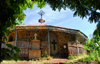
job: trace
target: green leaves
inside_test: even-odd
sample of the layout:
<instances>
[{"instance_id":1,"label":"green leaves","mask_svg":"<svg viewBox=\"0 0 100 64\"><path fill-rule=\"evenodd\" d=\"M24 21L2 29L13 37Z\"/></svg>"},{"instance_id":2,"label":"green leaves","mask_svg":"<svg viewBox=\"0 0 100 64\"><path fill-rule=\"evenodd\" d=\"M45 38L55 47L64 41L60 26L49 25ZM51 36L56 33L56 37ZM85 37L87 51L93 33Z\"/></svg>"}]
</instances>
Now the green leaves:
<instances>
[{"instance_id":1,"label":"green leaves","mask_svg":"<svg viewBox=\"0 0 100 64\"><path fill-rule=\"evenodd\" d=\"M7 47L12 48L14 47L10 44L6 44Z\"/></svg>"},{"instance_id":2,"label":"green leaves","mask_svg":"<svg viewBox=\"0 0 100 64\"><path fill-rule=\"evenodd\" d=\"M1 54L2 60L6 57L9 61L13 56L13 58L16 62L18 60L18 56L19 55L15 54L20 52L20 49L17 47L13 46L10 44L6 44L7 48L2 48L0 52L3 52ZM14 51L15 51L15 52L14 53Z\"/></svg>"},{"instance_id":3,"label":"green leaves","mask_svg":"<svg viewBox=\"0 0 100 64\"><path fill-rule=\"evenodd\" d=\"M97 40L96 36L94 39L90 40L88 39L86 43L86 46L83 47L85 49L88 50L88 57L82 59L79 59L79 61L97 61L97 62L100 62L100 46L98 46L97 44L100 43L100 39ZM97 40L97 41L96 41Z\"/></svg>"},{"instance_id":4,"label":"green leaves","mask_svg":"<svg viewBox=\"0 0 100 64\"><path fill-rule=\"evenodd\" d=\"M15 29L15 25L20 24L21 24L24 19L25 19L25 15L23 11L27 9L28 8L33 8L33 4L37 2L34 2L30 0L19 0L21 1L17 0L4 0L6 1L0 0L0 25L1 23L0 28L1 30L2 28L1 32L2 30L2 34L3 40L7 38L6 35L8 35L10 29L9 28L9 27L13 28L14 27Z\"/></svg>"},{"instance_id":5,"label":"green leaves","mask_svg":"<svg viewBox=\"0 0 100 64\"><path fill-rule=\"evenodd\" d=\"M94 37L95 38L99 38L100 40L100 20L97 25L97 27L93 33Z\"/></svg>"},{"instance_id":6,"label":"green leaves","mask_svg":"<svg viewBox=\"0 0 100 64\"><path fill-rule=\"evenodd\" d=\"M20 51L21 50L17 47L14 47L14 49L18 54Z\"/></svg>"},{"instance_id":7,"label":"green leaves","mask_svg":"<svg viewBox=\"0 0 100 64\"><path fill-rule=\"evenodd\" d=\"M10 52L9 50L10 55L12 55L14 53L12 49Z\"/></svg>"},{"instance_id":8,"label":"green leaves","mask_svg":"<svg viewBox=\"0 0 100 64\"><path fill-rule=\"evenodd\" d=\"M11 54L14 49L18 54L20 51L20 49L18 47L14 46L13 46L10 44L6 44L7 47L11 48Z\"/></svg>"},{"instance_id":9,"label":"green leaves","mask_svg":"<svg viewBox=\"0 0 100 64\"><path fill-rule=\"evenodd\" d=\"M98 41L98 45L100 45L100 41Z\"/></svg>"},{"instance_id":10,"label":"green leaves","mask_svg":"<svg viewBox=\"0 0 100 64\"><path fill-rule=\"evenodd\" d=\"M13 58L16 62L18 59L18 55L14 54L13 57Z\"/></svg>"}]
</instances>

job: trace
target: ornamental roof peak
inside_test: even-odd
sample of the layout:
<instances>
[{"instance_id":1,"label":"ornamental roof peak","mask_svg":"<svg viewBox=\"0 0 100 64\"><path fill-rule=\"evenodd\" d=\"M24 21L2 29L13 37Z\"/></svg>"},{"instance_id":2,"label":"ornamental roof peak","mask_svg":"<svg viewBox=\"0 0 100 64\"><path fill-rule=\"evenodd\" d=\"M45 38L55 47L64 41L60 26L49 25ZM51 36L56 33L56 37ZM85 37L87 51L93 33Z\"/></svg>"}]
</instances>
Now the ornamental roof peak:
<instances>
[{"instance_id":1,"label":"ornamental roof peak","mask_svg":"<svg viewBox=\"0 0 100 64\"><path fill-rule=\"evenodd\" d=\"M41 11L37 13L42 16L41 17L41 19L40 17L39 21L41 24L45 22L45 21L42 17L45 13L41 10Z\"/></svg>"}]
</instances>

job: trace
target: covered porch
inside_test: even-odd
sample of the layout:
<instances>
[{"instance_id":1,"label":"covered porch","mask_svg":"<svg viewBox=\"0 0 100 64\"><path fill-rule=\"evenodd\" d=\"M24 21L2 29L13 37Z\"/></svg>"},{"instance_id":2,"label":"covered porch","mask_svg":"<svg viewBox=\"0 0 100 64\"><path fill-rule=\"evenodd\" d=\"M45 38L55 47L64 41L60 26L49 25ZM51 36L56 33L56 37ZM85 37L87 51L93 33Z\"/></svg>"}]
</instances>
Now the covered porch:
<instances>
[{"instance_id":1,"label":"covered porch","mask_svg":"<svg viewBox=\"0 0 100 64\"><path fill-rule=\"evenodd\" d=\"M82 51L81 47L82 49L82 44L81 46L77 44L80 44L85 41L85 38L83 33L82 33L78 30L73 29L69 29L62 27L58 27L47 25L44 26L44 25L41 26L16 26L16 28L12 30L13 31L9 34L8 39L9 42L7 43L9 43L20 48L21 52L18 54L20 58L21 57L29 57L29 56L31 52L28 51L31 50L32 50L33 45L32 46L32 41L34 41L35 39L33 38L35 38L34 34L36 33L37 34L37 38L36 40L39 40L39 44L33 44L37 46L38 46L38 49L35 49L37 50L38 50L40 51L35 51L36 50L34 49L35 53L36 52L40 54L36 56L40 56L40 57L45 55L45 51L49 52L48 53L48 55L50 55L54 57L61 57L59 58L63 57L67 58L69 55L74 54L79 54L84 52L80 52L80 48ZM77 51L74 51L75 50Z\"/></svg>"}]
</instances>

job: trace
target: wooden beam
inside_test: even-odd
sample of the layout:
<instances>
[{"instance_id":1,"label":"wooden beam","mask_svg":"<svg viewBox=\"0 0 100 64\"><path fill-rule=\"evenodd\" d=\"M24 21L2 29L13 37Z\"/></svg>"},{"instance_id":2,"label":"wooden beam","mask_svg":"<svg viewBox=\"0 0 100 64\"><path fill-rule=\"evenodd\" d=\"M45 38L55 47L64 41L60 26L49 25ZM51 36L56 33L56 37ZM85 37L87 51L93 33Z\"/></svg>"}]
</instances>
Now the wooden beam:
<instances>
[{"instance_id":1,"label":"wooden beam","mask_svg":"<svg viewBox=\"0 0 100 64\"><path fill-rule=\"evenodd\" d=\"M16 43L17 39L18 31L16 28L16 32L15 41L15 47L17 43L17 41Z\"/></svg>"},{"instance_id":2,"label":"wooden beam","mask_svg":"<svg viewBox=\"0 0 100 64\"><path fill-rule=\"evenodd\" d=\"M76 38L77 48L77 52L79 56L79 49L78 45L77 34L76 33Z\"/></svg>"},{"instance_id":3,"label":"wooden beam","mask_svg":"<svg viewBox=\"0 0 100 64\"><path fill-rule=\"evenodd\" d=\"M48 43L49 51L49 56L50 54L50 34L48 30L48 41L49 45Z\"/></svg>"}]
</instances>

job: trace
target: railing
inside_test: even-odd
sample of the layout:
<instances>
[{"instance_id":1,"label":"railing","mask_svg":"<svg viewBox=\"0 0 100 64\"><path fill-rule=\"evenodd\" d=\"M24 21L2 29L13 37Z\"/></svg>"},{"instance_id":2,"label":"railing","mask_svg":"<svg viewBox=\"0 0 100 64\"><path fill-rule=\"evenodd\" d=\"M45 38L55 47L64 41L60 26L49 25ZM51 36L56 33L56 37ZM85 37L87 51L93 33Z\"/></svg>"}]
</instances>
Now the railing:
<instances>
[{"instance_id":1,"label":"railing","mask_svg":"<svg viewBox=\"0 0 100 64\"><path fill-rule=\"evenodd\" d=\"M28 57L28 53L29 55L28 51L31 47L29 42L23 41L18 41L17 40L16 45L21 51L22 52L19 52L18 56L21 57ZM9 42L7 43L12 45L15 46L15 41L11 41L13 42ZM2 48L6 48L8 47L4 44L2 44Z\"/></svg>"},{"instance_id":2,"label":"railing","mask_svg":"<svg viewBox=\"0 0 100 64\"><path fill-rule=\"evenodd\" d=\"M82 53L87 53L87 51L85 49L83 49L83 45L82 44L78 44L78 47L77 44L75 42L74 43L73 42L71 43L72 42L68 43L68 51L69 51L69 55L77 55L78 54L78 49L79 49L79 54L82 54ZM77 49L77 48L79 48Z\"/></svg>"},{"instance_id":3,"label":"railing","mask_svg":"<svg viewBox=\"0 0 100 64\"><path fill-rule=\"evenodd\" d=\"M45 56L45 55L46 50L49 56L49 49L48 44L50 44L46 41L42 41L41 43L40 41L40 46L42 53L43 56Z\"/></svg>"},{"instance_id":4,"label":"railing","mask_svg":"<svg viewBox=\"0 0 100 64\"><path fill-rule=\"evenodd\" d=\"M18 41L17 40L16 45L21 51L22 52L19 52L18 56L21 57L28 57L29 53L29 49L31 49L31 45L30 42L22 41ZM40 48L43 55L44 56L45 55L45 51L47 51L49 55L49 51L47 50L49 50L48 43L49 42L43 41L41 42L40 43ZM14 46L15 46L15 41L11 41L13 42L8 42L8 44L10 44ZM2 44L2 48L6 48L8 47L4 44Z\"/></svg>"}]
</instances>

